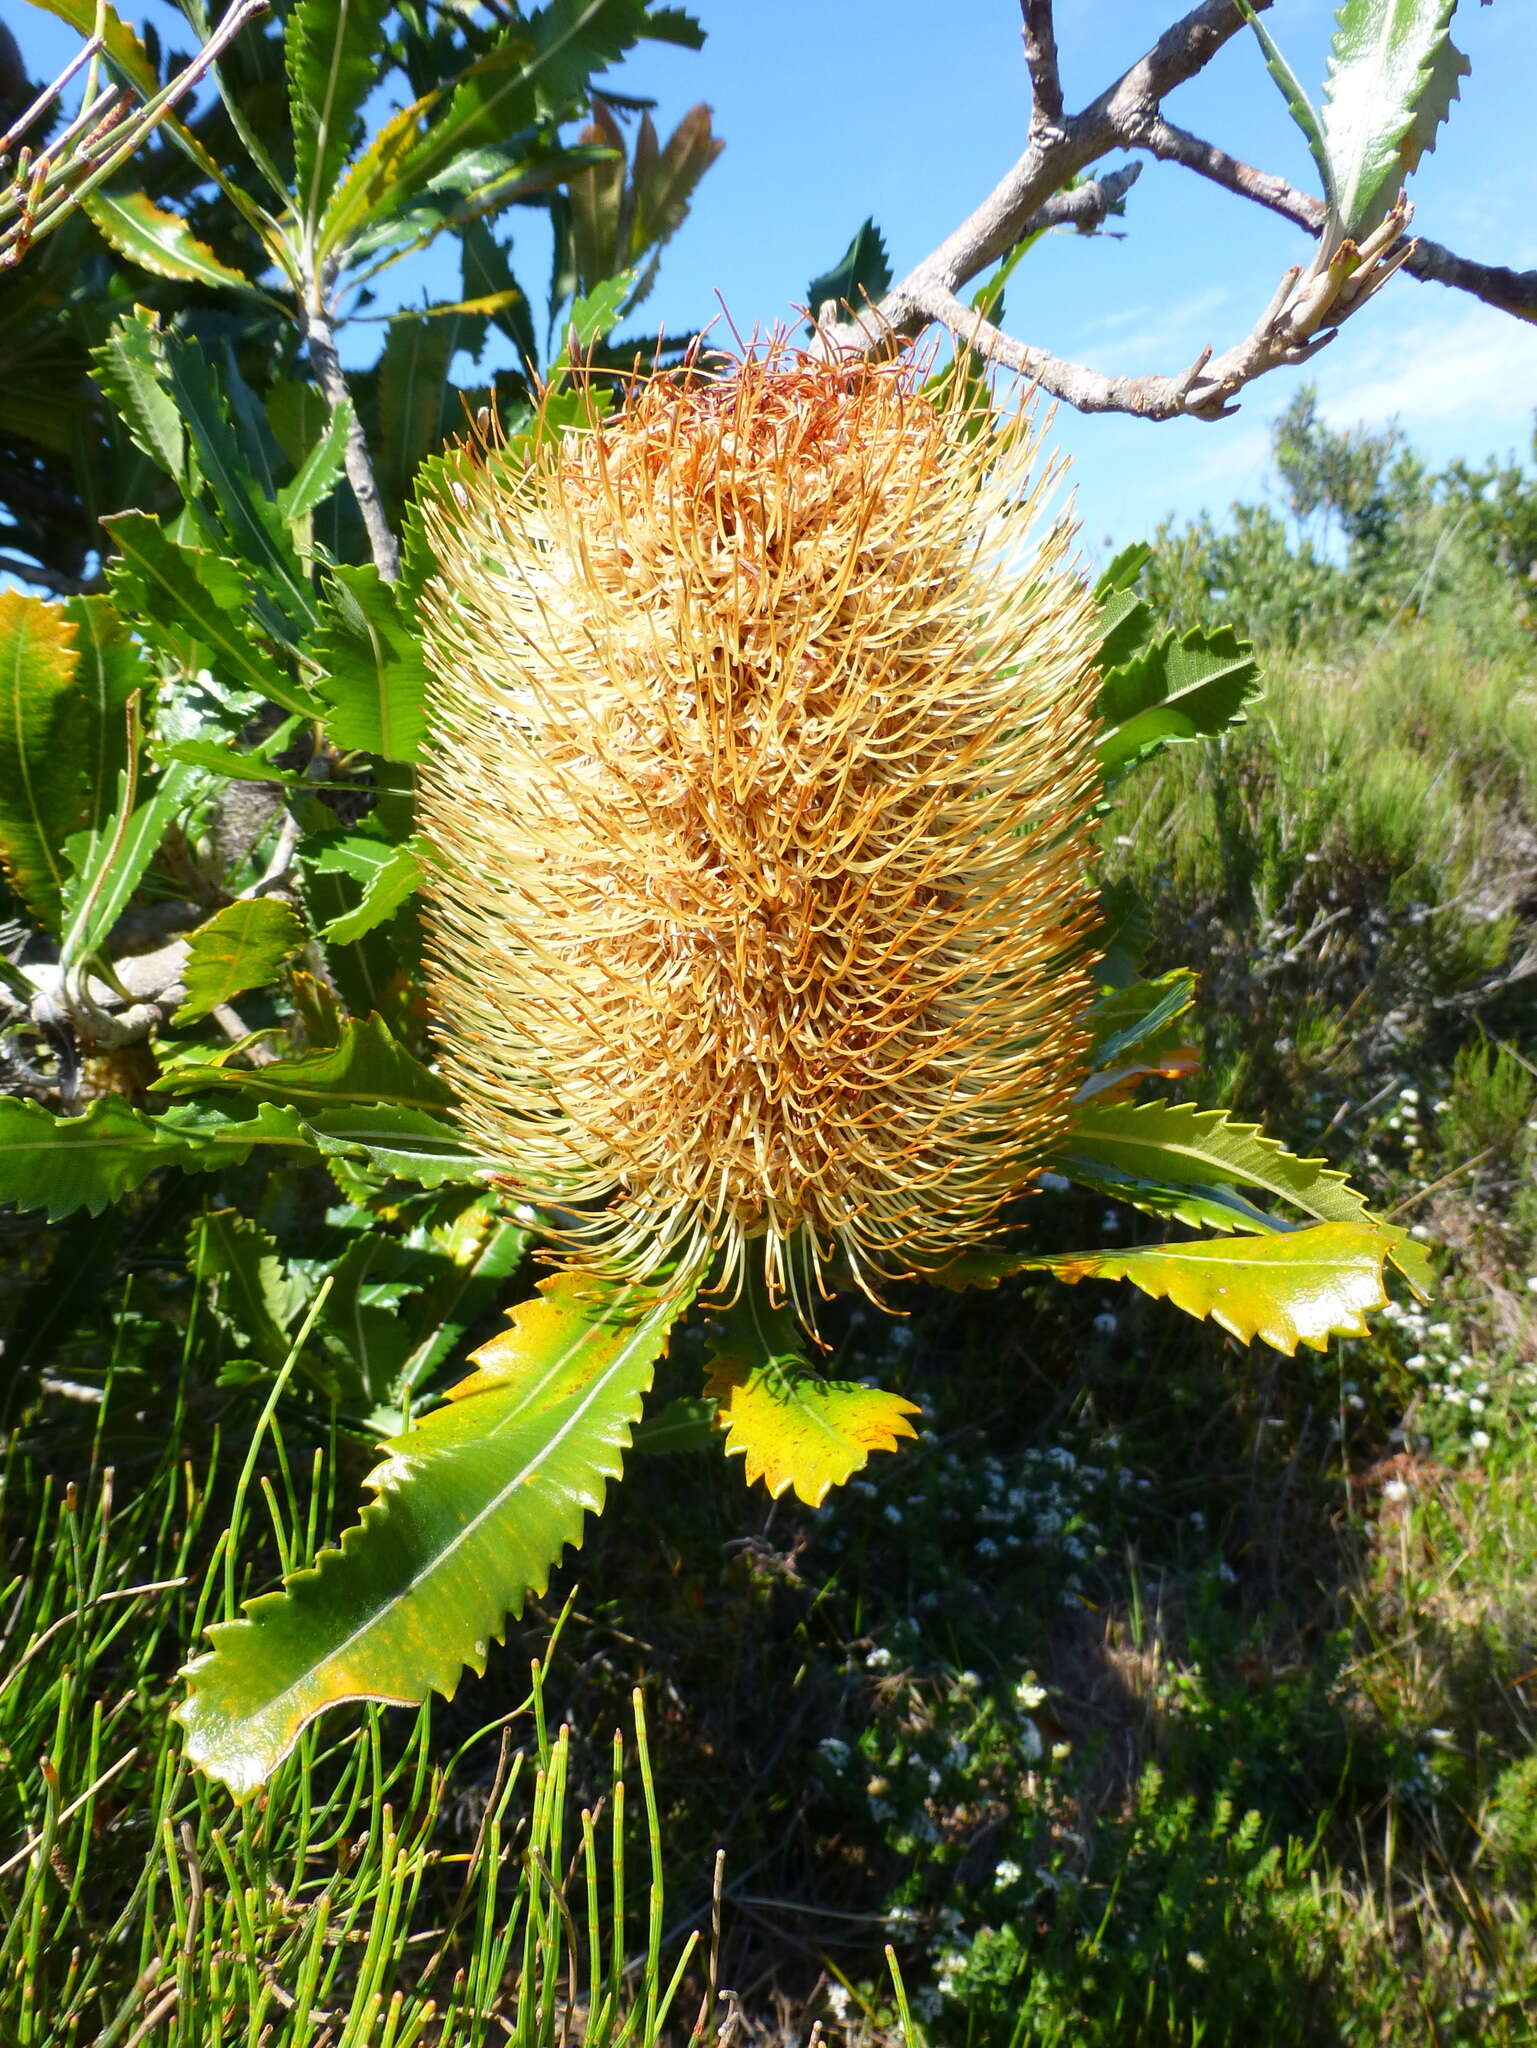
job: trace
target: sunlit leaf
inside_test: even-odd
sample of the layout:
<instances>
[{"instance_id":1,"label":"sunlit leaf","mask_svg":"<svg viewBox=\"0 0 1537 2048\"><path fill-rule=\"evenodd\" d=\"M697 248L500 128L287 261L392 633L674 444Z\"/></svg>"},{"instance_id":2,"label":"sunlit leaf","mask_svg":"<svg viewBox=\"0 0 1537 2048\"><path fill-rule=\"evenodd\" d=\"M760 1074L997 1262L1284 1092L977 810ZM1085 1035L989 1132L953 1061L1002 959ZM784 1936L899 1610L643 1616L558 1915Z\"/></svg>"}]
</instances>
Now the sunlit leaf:
<instances>
[{"instance_id":1,"label":"sunlit leaf","mask_svg":"<svg viewBox=\"0 0 1537 2048\"><path fill-rule=\"evenodd\" d=\"M94 1215L130 1193L158 1170L211 1171L243 1163L259 1145L311 1152L298 1117L276 1104L263 1103L254 1115L228 1116L200 1105L173 1108L156 1117L133 1109L118 1096L97 1097L80 1117L58 1117L36 1102L0 1097L0 1203L14 1203L19 1210L41 1209L52 1222L82 1208Z\"/></svg>"},{"instance_id":2,"label":"sunlit leaf","mask_svg":"<svg viewBox=\"0 0 1537 2048\"><path fill-rule=\"evenodd\" d=\"M418 639L401 615L395 594L370 565L336 568L328 585L325 616L305 652L320 671L313 684L325 701L327 723L333 738L343 748L367 750L395 762L412 762L426 730L426 673Z\"/></svg>"},{"instance_id":3,"label":"sunlit leaf","mask_svg":"<svg viewBox=\"0 0 1537 2048\"><path fill-rule=\"evenodd\" d=\"M261 1785L313 1717L340 1700L422 1701L433 1690L452 1695L465 1668L483 1671L489 1643L531 1593L540 1593L566 1545L580 1542L585 1514L601 1510L608 1482L616 1476L681 1298L609 1292L564 1276L545 1282L537 1298L514 1309L509 1330L476 1353L478 1370L414 1429L391 1440L367 1484L377 1497L336 1549L247 1607L245 1617L212 1629L214 1649L188 1668L189 1696L179 1710L191 1761L244 1797Z\"/></svg>"},{"instance_id":4,"label":"sunlit leaf","mask_svg":"<svg viewBox=\"0 0 1537 2048\"><path fill-rule=\"evenodd\" d=\"M1433 142L1437 126L1446 117L1470 65L1451 43L1448 32L1457 0L1346 0L1336 15L1320 122L1331 171L1334 201L1342 233L1359 240L1382 222L1407 177Z\"/></svg>"},{"instance_id":5,"label":"sunlit leaf","mask_svg":"<svg viewBox=\"0 0 1537 2048\"><path fill-rule=\"evenodd\" d=\"M1302 1344L1323 1351L1330 1337L1367 1335L1365 1312L1386 1305L1383 1266L1400 1232L1375 1223L1322 1223L1291 1232L1019 1261L1019 1270L1042 1271L1069 1282L1126 1279L1154 1298L1166 1298L1189 1315L1212 1320L1244 1342L1257 1338L1289 1356Z\"/></svg>"},{"instance_id":6,"label":"sunlit leaf","mask_svg":"<svg viewBox=\"0 0 1537 2048\"><path fill-rule=\"evenodd\" d=\"M248 292L256 290L249 278L223 261L193 233L185 219L156 205L145 192L112 193L99 189L83 201L85 211L113 248L148 272L161 277Z\"/></svg>"},{"instance_id":7,"label":"sunlit leaf","mask_svg":"<svg viewBox=\"0 0 1537 2048\"><path fill-rule=\"evenodd\" d=\"M287 20L284 42L294 146L295 184L301 218L312 233L354 147L363 102L378 81L388 0L298 0Z\"/></svg>"},{"instance_id":8,"label":"sunlit leaf","mask_svg":"<svg viewBox=\"0 0 1537 2048\"><path fill-rule=\"evenodd\" d=\"M247 989L265 986L307 941L304 924L290 904L272 897L258 897L229 904L193 932L183 978L187 996L171 1021L178 1026L190 1024Z\"/></svg>"},{"instance_id":9,"label":"sunlit leaf","mask_svg":"<svg viewBox=\"0 0 1537 2048\"><path fill-rule=\"evenodd\" d=\"M1107 1167L1124 1179L1205 1186L1226 1183L1263 1190L1318 1220L1367 1221L1370 1214L1366 1199L1323 1161L1298 1158L1255 1126L1238 1123L1219 1110L1203 1111L1191 1105L1153 1101L1145 1103L1087 1104L1075 1111L1069 1131L1051 1165L1071 1178L1079 1162Z\"/></svg>"},{"instance_id":10,"label":"sunlit leaf","mask_svg":"<svg viewBox=\"0 0 1537 2048\"><path fill-rule=\"evenodd\" d=\"M296 683L290 672L267 652L259 636L252 632L245 585L239 571L213 554L174 543L154 518L136 510L103 519L102 525L120 550L120 558L109 565L109 580L120 607L147 639L189 670L209 665L225 680L254 690L289 709L314 717L321 713L320 701Z\"/></svg>"},{"instance_id":11,"label":"sunlit leaf","mask_svg":"<svg viewBox=\"0 0 1537 2048\"><path fill-rule=\"evenodd\" d=\"M249 1069L223 1065L181 1065L161 1076L153 1085L158 1093L185 1094L211 1089L234 1089L249 1097L279 1102L307 1115L349 1105L393 1104L432 1112L452 1105L454 1097L447 1084L421 1064L395 1039L378 1016L346 1020L339 1045Z\"/></svg>"},{"instance_id":12,"label":"sunlit leaf","mask_svg":"<svg viewBox=\"0 0 1537 2048\"><path fill-rule=\"evenodd\" d=\"M314 864L317 872L346 872L363 883L363 894L356 908L328 922L320 935L329 943L348 943L387 920L417 891L423 878L422 842L414 837L394 844L355 836L323 847Z\"/></svg>"},{"instance_id":13,"label":"sunlit leaf","mask_svg":"<svg viewBox=\"0 0 1537 2048\"><path fill-rule=\"evenodd\" d=\"M63 606L12 589L0 591L0 867L37 922L48 930L60 929L66 869L62 842L84 822L89 803L81 775L81 754L88 738L89 708L77 685L77 627Z\"/></svg>"},{"instance_id":14,"label":"sunlit leaf","mask_svg":"<svg viewBox=\"0 0 1537 2048\"><path fill-rule=\"evenodd\" d=\"M1226 626L1212 631L1196 628L1179 637L1168 631L1103 675L1097 710L1106 730L1099 747L1102 768L1110 780L1173 742L1213 735L1244 719L1246 707L1260 691L1261 675L1251 647Z\"/></svg>"},{"instance_id":15,"label":"sunlit leaf","mask_svg":"<svg viewBox=\"0 0 1537 2048\"><path fill-rule=\"evenodd\" d=\"M726 1454L744 1456L747 1483L761 1479L774 1498L791 1488L809 1506L819 1505L831 1487L843 1484L878 1451L896 1451L900 1440L917 1434L907 1417L918 1412L916 1405L881 1389L824 1377L809 1362L794 1316L787 1308L771 1308L760 1286L748 1281L736 1305L723 1315L724 1335L716 1339L705 1393L717 1403L717 1426L726 1433Z\"/></svg>"}]
</instances>

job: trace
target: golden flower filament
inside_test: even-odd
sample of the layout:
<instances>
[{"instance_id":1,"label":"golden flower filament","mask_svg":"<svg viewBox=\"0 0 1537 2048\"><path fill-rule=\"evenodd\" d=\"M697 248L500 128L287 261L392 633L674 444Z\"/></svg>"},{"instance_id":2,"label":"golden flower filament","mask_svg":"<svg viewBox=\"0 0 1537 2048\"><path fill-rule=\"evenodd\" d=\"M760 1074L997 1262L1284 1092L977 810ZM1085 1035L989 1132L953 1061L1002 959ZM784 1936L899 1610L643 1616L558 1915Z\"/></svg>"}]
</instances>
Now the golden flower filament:
<instances>
[{"instance_id":1,"label":"golden flower filament","mask_svg":"<svg viewBox=\"0 0 1537 2048\"><path fill-rule=\"evenodd\" d=\"M926 390L913 363L836 365L776 347L636 384L612 417L537 438L525 468L480 449L428 517L438 568L424 601L436 723L422 816L437 858L428 891L429 989L445 1071L461 1094L465 1124L526 1198L562 1211L564 1258L618 1278L713 1267L716 1288L734 1292L749 1258L808 1315L835 1262L863 1286L934 1265L987 1235L1040 1169L1084 1071L1094 758L1095 609L1070 561L1071 529L1041 525L1031 429L978 409L958 377Z\"/></svg>"}]
</instances>

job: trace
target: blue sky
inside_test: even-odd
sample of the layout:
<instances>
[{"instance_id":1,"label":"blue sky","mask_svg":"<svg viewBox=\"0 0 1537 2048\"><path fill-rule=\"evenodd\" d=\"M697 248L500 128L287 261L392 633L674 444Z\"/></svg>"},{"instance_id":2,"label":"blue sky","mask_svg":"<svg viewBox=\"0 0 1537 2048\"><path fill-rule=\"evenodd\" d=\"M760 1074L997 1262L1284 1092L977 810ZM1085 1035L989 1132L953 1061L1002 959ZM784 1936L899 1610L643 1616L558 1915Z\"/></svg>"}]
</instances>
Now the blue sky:
<instances>
[{"instance_id":1,"label":"blue sky","mask_svg":"<svg viewBox=\"0 0 1537 2048\"><path fill-rule=\"evenodd\" d=\"M781 317L869 214L881 225L898 275L933 247L990 189L1023 149L1029 99L1015 0L780 0L772 8L733 0L691 0L711 38L700 56L648 48L626 65L624 85L659 97L659 124L705 98L728 145L671 248L645 317L678 329L709 315L718 288L741 329ZM1316 380L1327 416L1338 424L1398 418L1433 459L1528 450L1537 393L1537 331L1444 288L1399 276L1301 372L1281 371L1251 388L1236 417L1213 425L1057 414L1056 439L1074 454L1086 542L1133 539L1170 512L1185 516L1261 494L1268 470L1269 424L1304 377ZM1305 240L1284 222L1176 168L1145 161L1117 239L1053 234L1016 271L1005 324L1023 339L1111 372L1176 371L1208 341L1220 351L1246 334ZM1438 146L1413 183L1417 227L1463 254L1519 268L1537 265L1537 224L1529 211L1537 12L1530 0L1462 1L1453 34L1474 65ZM1311 190L1317 187L1305 147L1246 33L1167 103L1172 119ZM1084 104L1135 58L1180 9L1139 0L1058 0L1058 34L1068 107ZM1278 0L1268 21L1316 101L1333 17L1323 0Z\"/></svg>"},{"instance_id":2,"label":"blue sky","mask_svg":"<svg viewBox=\"0 0 1537 2048\"><path fill-rule=\"evenodd\" d=\"M682 330L712 317L718 290L742 331L786 317L813 275L835 261L867 214L878 220L898 275L935 245L989 190L1022 150L1029 103L1015 0L689 0L710 34L702 54L644 45L609 82L656 98L662 133L696 99L710 102L727 149L706 180L636 325ZM1277 373L1251 388L1236 417L1214 425L1058 414L1056 440L1073 454L1085 539L1095 551L1147 532L1161 517L1223 508L1266 489L1270 423L1303 378L1313 378L1335 423L1401 421L1432 460L1528 450L1537 393L1537 331L1446 289L1399 276L1303 371ZM1116 236L1051 235L1028 256L1010 291L1007 325L1022 338L1110 372L1177 371L1208 341L1220 351L1246 333L1306 241L1284 222L1179 170L1146 161ZM1450 123L1412 185L1418 228L1467 255L1520 268L1537 265L1537 224L1529 210L1537 9L1530 0L1461 1L1453 33L1474 64ZM1313 167L1247 33L1168 103L1172 119L1311 189ZM1179 10L1178 0L1058 0L1058 32L1068 106L1082 105L1137 56ZM1316 99L1333 15L1327 0L1278 0L1268 22ZM64 59L76 41L60 24L6 2L35 66ZM536 216L519 212L515 264L532 294L540 292L549 264ZM430 275L438 296L454 296L454 278Z\"/></svg>"}]
</instances>

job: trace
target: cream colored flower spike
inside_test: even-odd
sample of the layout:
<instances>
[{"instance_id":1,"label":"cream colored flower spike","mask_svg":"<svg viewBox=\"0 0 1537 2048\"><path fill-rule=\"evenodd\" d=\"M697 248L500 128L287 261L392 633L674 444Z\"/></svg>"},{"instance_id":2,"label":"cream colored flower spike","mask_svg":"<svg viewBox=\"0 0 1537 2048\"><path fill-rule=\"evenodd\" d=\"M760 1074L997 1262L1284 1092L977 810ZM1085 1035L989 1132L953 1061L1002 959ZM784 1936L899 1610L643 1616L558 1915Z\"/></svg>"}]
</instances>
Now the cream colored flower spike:
<instances>
[{"instance_id":1,"label":"cream colored flower spike","mask_svg":"<svg viewBox=\"0 0 1537 2048\"><path fill-rule=\"evenodd\" d=\"M936 1263L985 1235L1040 1167L1084 1072L1095 732L1095 607L1067 558L1071 529L1026 534L1040 498L1030 429L923 392L912 363L840 366L777 348L728 367L639 383L613 419L542 440L521 478L496 454L466 465L429 518L439 569L424 599L436 729L421 816L440 860L427 894L430 992L444 1067L463 1098L465 1124L526 1198L567 1211L566 1259L620 1278L713 1259L720 1288L733 1293L749 1256L806 1312L840 1248L862 1286Z\"/></svg>"}]
</instances>

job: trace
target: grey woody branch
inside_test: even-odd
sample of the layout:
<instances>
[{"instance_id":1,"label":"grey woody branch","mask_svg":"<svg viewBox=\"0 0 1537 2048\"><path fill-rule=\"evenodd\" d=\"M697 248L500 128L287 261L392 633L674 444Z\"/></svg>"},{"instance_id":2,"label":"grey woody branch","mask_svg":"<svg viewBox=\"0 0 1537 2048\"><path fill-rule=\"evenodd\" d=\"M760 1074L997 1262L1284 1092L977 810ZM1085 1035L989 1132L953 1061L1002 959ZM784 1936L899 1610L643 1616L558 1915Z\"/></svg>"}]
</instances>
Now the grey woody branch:
<instances>
[{"instance_id":1,"label":"grey woody branch","mask_svg":"<svg viewBox=\"0 0 1537 2048\"><path fill-rule=\"evenodd\" d=\"M1051 0L1021 0L1022 39L1034 97L1025 153L977 208L878 303L846 322L822 321L820 345L832 352L881 353L937 321L984 356L1029 377L1052 395L1084 411L1120 411L1151 419L1224 417L1245 385L1283 364L1306 361L1396 269L1465 291L1517 317L1537 320L1537 272L1520 273L1470 261L1427 241L1406 239L1409 210L1401 200L1387 223L1359 247L1325 250L1323 202L1168 121L1161 104L1170 92L1197 75L1246 23L1237 0L1204 0L1171 25L1137 62L1076 115L1064 112ZM1287 271L1271 303L1247 337L1218 356L1208 348L1184 371L1172 376L1112 376L1062 359L1006 334L963 304L958 292L1036 227L1068 224L1093 229L1129 188L1136 163L1080 185L1074 183L1096 161L1116 149L1141 152L1188 169L1236 195L1277 213L1316 238L1313 261ZM1251 0L1254 11L1265 11L1274 0Z\"/></svg>"}]
</instances>

